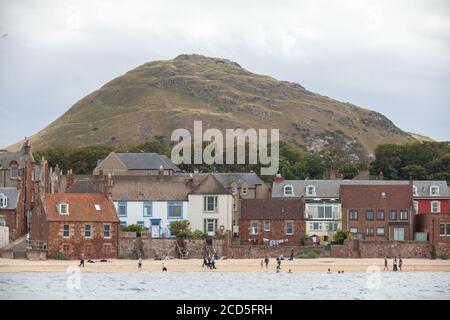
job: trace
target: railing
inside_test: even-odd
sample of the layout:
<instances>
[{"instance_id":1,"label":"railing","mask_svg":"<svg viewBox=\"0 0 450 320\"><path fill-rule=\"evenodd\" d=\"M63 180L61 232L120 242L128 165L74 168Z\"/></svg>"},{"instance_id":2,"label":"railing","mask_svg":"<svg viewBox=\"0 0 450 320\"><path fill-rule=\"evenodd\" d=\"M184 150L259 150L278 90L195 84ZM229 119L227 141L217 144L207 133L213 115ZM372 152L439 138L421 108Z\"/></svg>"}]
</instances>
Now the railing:
<instances>
[{"instance_id":1,"label":"railing","mask_svg":"<svg viewBox=\"0 0 450 320\"><path fill-rule=\"evenodd\" d=\"M34 250L38 250L43 251L47 250L47 244L45 241L39 240L28 240L27 243L28 247L31 247L33 251Z\"/></svg>"}]
</instances>

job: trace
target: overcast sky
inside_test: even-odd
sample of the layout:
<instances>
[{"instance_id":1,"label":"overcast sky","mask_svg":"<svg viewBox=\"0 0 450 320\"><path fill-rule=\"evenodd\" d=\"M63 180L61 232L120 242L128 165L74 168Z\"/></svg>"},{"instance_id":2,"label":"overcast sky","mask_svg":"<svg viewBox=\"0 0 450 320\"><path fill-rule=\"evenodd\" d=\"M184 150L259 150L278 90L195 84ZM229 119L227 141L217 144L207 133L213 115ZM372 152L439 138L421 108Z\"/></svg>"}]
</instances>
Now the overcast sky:
<instances>
[{"instance_id":1,"label":"overcast sky","mask_svg":"<svg viewBox=\"0 0 450 320\"><path fill-rule=\"evenodd\" d=\"M244 1L161 1L41 1L0 0L0 147L4 147L36 132L52 122L78 100L114 78L139 65L152 60L171 59L182 53L195 53L232 59L251 72L270 75L278 79L296 82L314 92L381 112L403 130L426 135L438 140L450 140L450 1L362 1L358 0L320 1Z\"/></svg>"}]
</instances>

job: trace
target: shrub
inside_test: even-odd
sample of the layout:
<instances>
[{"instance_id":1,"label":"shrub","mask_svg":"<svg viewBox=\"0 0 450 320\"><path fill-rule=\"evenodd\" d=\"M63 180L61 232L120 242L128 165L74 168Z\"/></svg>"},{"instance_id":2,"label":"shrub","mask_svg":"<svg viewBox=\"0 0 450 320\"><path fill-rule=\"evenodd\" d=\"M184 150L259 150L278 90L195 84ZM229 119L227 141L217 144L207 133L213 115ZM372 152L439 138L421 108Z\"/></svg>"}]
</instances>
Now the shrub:
<instances>
[{"instance_id":1,"label":"shrub","mask_svg":"<svg viewBox=\"0 0 450 320\"><path fill-rule=\"evenodd\" d=\"M338 229L334 235L333 238L333 244L335 244L342 245L347 238L348 238L349 234L348 232L341 229Z\"/></svg>"},{"instance_id":2,"label":"shrub","mask_svg":"<svg viewBox=\"0 0 450 320\"><path fill-rule=\"evenodd\" d=\"M315 252L303 252L295 255L295 258L304 259L312 259L319 258L319 254Z\"/></svg>"},{"instance_id":3,"label":"shrub","mask_svg":"<svg viewBox=\"0 0 450 320\"><path fill-rule=\"evenodd\" d=\"M311 239L309 235L305 234L300 238L300 241L301 245L305 245L310 243L311 241Z\"/></svg>"},{"instance_id":4,"label":"shrub","mask_svg":"<svg viewBox=\"0 0 450 320\"><path fill-rule=\"evenodd\" d=\"M68 259L70 258L65 255L59 252L57 252L50 256L52 257L49 258L56 260L70 260Z\"/></svg>"},{"instance_id":5,"label":"shrub","mask_svg":"<svg viewBox=\"0 0 450 320\"><path fill-rule=\"evenodd\" d=\"M177 237L186 237L191 233L190 222L187 220L180 220L178 221L172 221L169 226L169 231L170 229L171 234Z\"/></svg>"},{"instance_id":6,"label":"shrub","mask_svg":"<svg viewBox=\"0 0 450 320\"><path fill-rule=\"evenodd\" d=\"M207 234L203 232L200 230L194 230L196 231L192 231L188 232L187 237L187 238L196 239L202 239L207 238Z\"/></svg>"},{"instance_id":7,"label":"shrub","mask_svg":"<svg viewBox=\"0 0 450 320\"><path fill-rule=\"evenodd\" d=\"M438 255L438 258L444 260L448 260L448 254L446 253L442 253Z\"/></svg>"},{"instance_id":8,"label":"shrub","mask_svg":"<svg viewBox=\"0 0 450 320\"><path fill-rule=\"evenodd\" d=\"M137 236L139 237L141 236L141 232L147 229L148 228L144 228L137 224L132 224L122 228L122 231L127 232L136 232Z\"/></svg>"}]
</instances>

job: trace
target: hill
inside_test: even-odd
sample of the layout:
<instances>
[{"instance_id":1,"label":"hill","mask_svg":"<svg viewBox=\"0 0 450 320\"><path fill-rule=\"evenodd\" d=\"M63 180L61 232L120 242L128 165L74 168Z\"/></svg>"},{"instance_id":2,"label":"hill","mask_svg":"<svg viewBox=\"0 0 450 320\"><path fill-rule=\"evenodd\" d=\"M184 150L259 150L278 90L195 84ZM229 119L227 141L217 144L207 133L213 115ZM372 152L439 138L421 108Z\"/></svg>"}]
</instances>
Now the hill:
<instances>
[{"instance_id":1,"label":"hill","mask_svg":"<svg viewBox=\"0 0 450 320\"><path fill-rule=\"evenodd\" d=\"M193 120L202 120L204 128L211 127L223 130L230 128L280 128L280 139L314 152L330 147L336 147L344 151L352 158L361 159L373 156L373 152L379 143L402 143L416 140L411 135L401 130L382 114L347 103L341 102L309 91L297 83L277 80L271 77L252 73L241 67L238 63L225 59L183 54L172 60L157 61L146 63L109 82L77 102L66 113L30 138L35 151L62 145L69 145L73 147L94 145L115 146L137 145L155 139L170 142L171 132L177 128L185 128L193 132Z\"/></svg>"}]
</instances>

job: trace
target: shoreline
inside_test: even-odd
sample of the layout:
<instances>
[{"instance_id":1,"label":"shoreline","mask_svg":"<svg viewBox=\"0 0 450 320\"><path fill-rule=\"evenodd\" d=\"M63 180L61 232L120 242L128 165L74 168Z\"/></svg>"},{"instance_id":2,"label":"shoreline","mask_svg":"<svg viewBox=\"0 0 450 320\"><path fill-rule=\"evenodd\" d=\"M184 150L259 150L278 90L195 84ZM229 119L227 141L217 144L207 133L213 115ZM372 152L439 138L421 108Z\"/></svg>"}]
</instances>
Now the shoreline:
<instances>
[{"instance_id":1,"label":"shoreline","mask_svg":"<svg viewBox=\"0 0 450 320\"><path fill-rule=\"evenodd\" d=\"M162 262L167 268L168 272L276 272L276 260L271 258L268 269L260 265L261 259L236 259L216 260L216 269L201 268L203 259L185 259L155 260L151 259L143 260L142 270L138 271L138 260L112 259L107 262L85 263L85 267L80 269L85 272L162 272ZM384 271L384 260L377 258L370 259L366 258L353 259L349 258L319 258L317 259L294 259L293 261L285 260L281 262L281 273L288 272L289 268L294 272L327 272L329 267L333 274L340 270L347 272L367 272L370 266L370 271L378 269L382 272L392 272L392 259L388 260L389 271ZM78 268L79 260L52 260L36 261L0 258L0 273L37 272L67 272L69 268ZM403 259L403 270L397 272L450 272L450 260L410 259Z\"/></svg>"}]
</instances>

